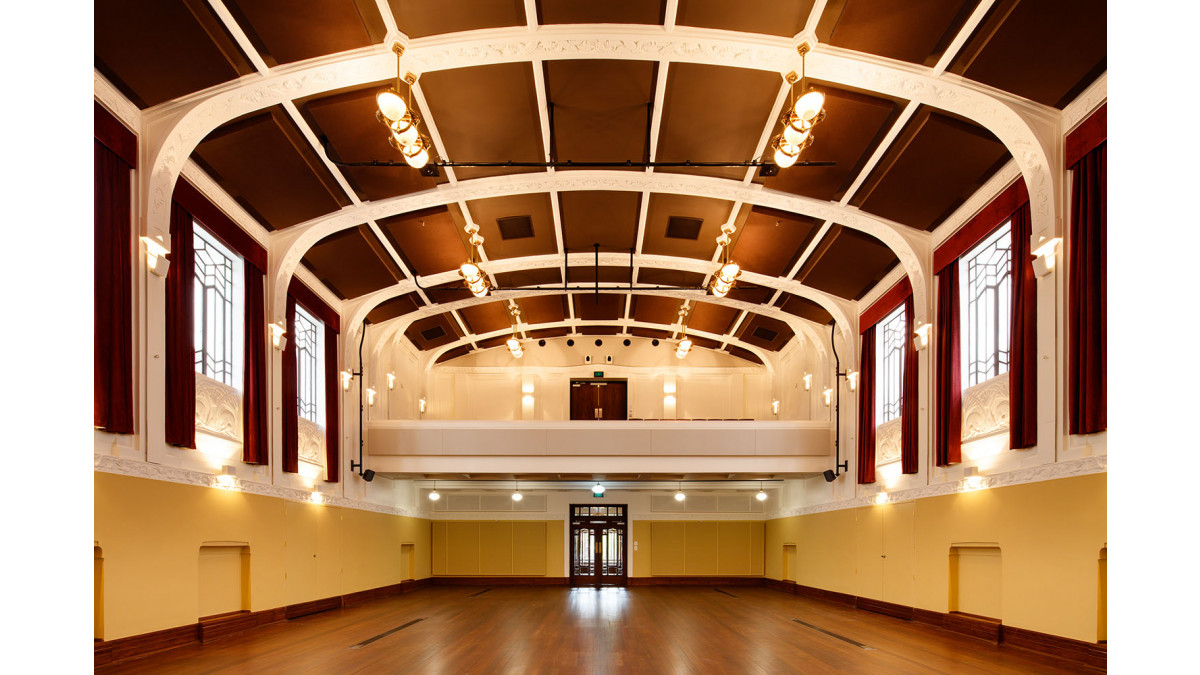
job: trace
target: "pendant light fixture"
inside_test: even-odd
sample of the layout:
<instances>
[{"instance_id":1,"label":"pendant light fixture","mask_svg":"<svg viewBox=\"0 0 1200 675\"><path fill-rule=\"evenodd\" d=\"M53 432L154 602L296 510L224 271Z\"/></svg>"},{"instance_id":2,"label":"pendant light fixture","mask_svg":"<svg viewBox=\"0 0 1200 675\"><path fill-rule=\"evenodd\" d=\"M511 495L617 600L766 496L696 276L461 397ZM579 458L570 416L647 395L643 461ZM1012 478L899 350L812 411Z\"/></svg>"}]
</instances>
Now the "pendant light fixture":
<instances>
[{"instance_id":1,"label":"pendant light fixture","mask_svg":"<svg viewBox=\"0 0 1200 675\"><path fill-rule=\"evenodd\" d=\"M690 313L690 308L686 300L678 311L679 320L681 327L681 338L675 354L677 358L684 359L690 351L693 343L686 333L687 327L687 323Z\"/></svg>"},{"instance_id":2,"label":"pendant light fixture","mask_svg":"<svg viewBox=\"0 0 1200 675\"><path fill-rule=\"evenodd\" d=\"M760 489L756 495L756 499L761 502L761 501L765 501L768 499L768 495L765 492L762 487L762 481L760 481Z\"/></svg>"},{"instance_id":3,"label":"pendant light fixture","mask_svg":"<svg viewBox=\"0 0 1200 675\"><path fill-rule=\"evenodd\" d=\"M726 296L733 287L735 281L740 275L741 270L739 265L731 260L731 235L736 231L736 227L731 221L722 226L720 235L716 238L716 242L720 248L721 263L713 275L709 285L709 290L715 297L722 298Z\"/></svg>"},{"instance_id":4,"label":"pendant light fixture","mask_svg":"<svg viewBox=\"0 0 1200 675\"><path fill-rule=\"evenodd\" d=\"M513 357L520 359L523 355L523 349L518 334L518 327L520 319L520 308L513 303L509 309L512 316L513 335L506 341L506 345Z\"/></svg>"},{"instance_id":5,"label":"pendant light fixture","mask_svg":"<svg viewBox=\"0 0 1200 675\"><path fill-rule=\"evenodd\" d=\"M686 496L682 489L682 485L680 481L677 491L674 496L674 499L679 502L682 502L686 500Z\"/></svg>"},{"instance_id":6,"label":"pendant light fixture","mask_svg":"<svg viewBox=\"0 0 1200 675\"><path fill-rule=\"evenodd\" d=\"M478 234L479 226L472 222L468 222L464 229L468 236L469 254L469 260L460 266L459 273L468 291L477 298L486 296L491 288L489 281L477 262L477 250L484 242L484 238Z\"/></svg>"},{"instance_id":7,"label":"pendant light fixture","mask_svg":"<svg viewBox=\"0 0 1200 675\"><path fill-rule=\"evenodd\" d=\"M432 501L437 501L441 498L436 488L436 481L434 481L434 486L432 491L428 494L428 498Z\"/></svg>"},{"instance_id":8,"label":"pendant light fixture","mask_svg":"<svg viewBox=\"0 0 1200 675\"><path fill-rule=\"evenodd\" d=\"M393 45L392 50L397 56L397 75L395 85L379 91L376 96L377 108L376 118L389 130L388 142L394 148L400 151L406 163L415 168L421 168L430 162L431 141L420 134L419 127L420 120L412 104L412 87L417 81L416 75L409 73L401 78L400 59L404 52L404 47L398 42ZM407 89L407 101L400 93L402 89Z\"/></svg>"},{"instance_id":9,"label":"pendant light fixture","mask_svg":"<svg viewBox=\"0 0 1200 675\"><path fill-rule=\"evenodd\" d=\"M519 482L515 482L515 487L514 492L511 497L514 502L518 502L522 501L523 497L519 489Z\"/></svg>"},{"instance_id":10,"label":"pendant light fixture","mask_svg":"<svg viewBox=\"0 0 1200 675\"><path fill-rule=\"evenodd\" d=\"M781 119L782 129L769 145L769 149L773 152L772 161L781 168L788 168L795 164L801 151L808 147L813 141L812 128L825 118L824 102L825 98L823 93L807 86L806 77L806 54L812 49L806 41L797 47L802 59L801 75L798 79L793 71L784 76L791 88L788 105ZM801 93L800 97L796 96L797 87Z\"/></svg>"}]
</instances>

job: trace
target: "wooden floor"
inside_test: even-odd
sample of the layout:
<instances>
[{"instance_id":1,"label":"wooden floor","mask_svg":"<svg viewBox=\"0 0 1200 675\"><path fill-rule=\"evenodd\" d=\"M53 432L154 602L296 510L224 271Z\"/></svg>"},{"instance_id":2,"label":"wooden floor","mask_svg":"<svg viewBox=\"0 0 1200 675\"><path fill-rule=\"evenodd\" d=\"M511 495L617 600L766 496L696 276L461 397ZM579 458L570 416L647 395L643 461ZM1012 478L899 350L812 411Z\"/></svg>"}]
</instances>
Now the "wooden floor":
<instances>
[{"instance_id":1,"label":"wooden floor","mask_svg":"<svg viewBox=\"0 0 1200 675\"><path fill-rule=\"evenodd\" d=\"M1085 667L1013 648L1001 647L929 626L758 587L640 587L597 590L554 587L438 587L279 623L206 645L187 647L95 670L99 673L203 673L228 672L339 673L873 673L1098 673Z\"/></svg>"}]
</instances>

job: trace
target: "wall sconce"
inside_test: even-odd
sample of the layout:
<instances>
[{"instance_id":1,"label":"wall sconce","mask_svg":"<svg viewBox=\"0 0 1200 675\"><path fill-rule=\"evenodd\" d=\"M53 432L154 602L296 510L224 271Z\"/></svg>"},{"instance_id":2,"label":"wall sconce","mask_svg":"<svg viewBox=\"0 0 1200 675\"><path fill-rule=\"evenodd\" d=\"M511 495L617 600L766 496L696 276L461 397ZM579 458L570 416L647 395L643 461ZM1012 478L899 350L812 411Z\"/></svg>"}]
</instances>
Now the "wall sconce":
<instances>
[{"instance_id":1,"label":"wall sconce","mask_svg":"<svg viewBox=\"0 0 1200 675\"><path fill-rule=\"evenodd\" d=\"M664 405L671 406L676 405L676 396L669 394L664 396Z\"/></svg>"},{"instance_id":2,"label":"wall sconce","mask_svg":"<svg viewBox=\"0 0 1200 675\"><path fill-rule=\"evenodd\" d=\"M347 370L344 370L340 372L343 390L347 391L349 390L353 375L354 374Z\"/></svg>"},{"instance_id":3,"label":"wall sconce","mask_svg":"<svg viewBox=\"0 0 1200 675\"><path fill-rule=\"evenodd\" d=\"M522 398L523 405L534 405L534 397L530 394L525 394Z\"/></svg>"},{"instance_id":4,"label":"wall sconce","mask_svg":"<svg viewBox=\"0 0 1200 675\"><path fill-rule=\"evenodd\" d=\"M234 466L228 465L223 465L221 473L215 479L216 486L223 489L235 489L237 485L236 470Z\"/></svg>"},{"instance_id":5,"label":"wall sconce","mask_svg":"<svg viewBox=\"0 0 1200 675\"><path fill-rule=\"evenodd\" d=\"M162 234L155 238L144 236L140 238L145 247L147 259L147 266L150 272L159 277L166 277L169 268L170 262L166 257L170 252L166 247L162 239Z\"/></svg>"},{"instance_id":6,"label":"wall sconce","mask_svg":"<svg viewBox=\"0 0 1200 675\"><path fill-rule=\"evenodd\" d=\"M856 391L859 375L859 371L849 371L846 376L850 391Z\"/></svg>"},{"instance_id":7,"label":"wall sconce","mask_svg":"<svg viewBox=\"0 0 1200 675\"><path fill-rule=\"evenodd\" d=\"M390 390L393 390L396 380L396 376L393 371L386 374L389 391Z\"/></svg>"},{"instance_id":8,"label":"wall sconce","mask_svg":"<svg viewBox=\"0 0 1200 675\"><path fill-rule=\"evenodd\" d=\"M1063 239L1057 237L1046 240L1045 237L1041 237L1039 247L1031 253L1034 256L1033 267L1036 277L1041 278L1046 276L1054 271L1058 246Z\"/></svg>"},{"instance_id":9,"label":"wall sconce","mask_svg":"<svg viewBox=\"0 0 1200 675\"><path fill-rule=\"evenodd\" d=\"M374 406L377 393L374 388L367 388L366 390L368 406Z\"/></svg>"},{"instance_id":10,"label":"wall sconce","mask_svg":"<svg viewBox=\"0 0 1200 675\"><path fill-rule=\"evenodd\" d=\"M780 404L778 400L773 400L771 404L772 413L778 415L779 411Z\"/></svg>"},{"instance_id":11,"label":"wall sconce","mask_svg":"<svg viewBox=\"0 0 1200 675\"><path fill-rule=\"evenodd\" d=\"M889 498L888 493L884 492L880 492L876 494L874 501L876 505L881 505L885 504L889 502Z\"/></svg>"},{"instance_id":12,"label":"wall sconce","mask_svg":"<svg viewBox=\"0 0 1200 675\"><path fill-rule=\"evenodd\" d=\"M823 392L824 401L824 405L828 408L831 404L831 399L833 391L831 388L826 388Z\"/></svg>"},{"instance_id":13,"label":"wall sconce","mask_svg":"<svg viewBox=\"0 0 1200 675\"><path fill-rule=\"evenodd\" d=\"M423 414L426 412L427 402L425 398L421 398L418 400L419 412Z\"/></svg>"},{"instance_id":14,"label":"wall sconce","mask_svg":"<svg viewBox=\"0 0 1200 675\"><path fill-rule=\"evenodd\" d=\"M283 351L286 347L287 342L286 333L282 320L268 325L271 336L273 346L276 350Z\"/></svg>"},{"instance_id":15,"label":"wall sconce","mask_svg":"<svg viewBox=\"0 0 1200 675\"><path fill-rule=\"evenodd\" d=\"M932 328L932 324L924 323L917 327L914 334L913 343L915 350L920 351L928 346L929 338Z\"/></svg>"},{"instance_id":16,"label":"wall sconce","mask_svg":"<svg viewBox=\"0 0 1200 675\"><path fill-rule=\"evenodd\" d=\"M673 381L665 381L663 389L664 394L672 394L676 393L676 383Z\"/></svg>"},{"instance_id":17,"label":"wall sconce","mask_svg":"<svg viewBox=\"0 0 1200 675\"><path fill-rule=\"evenodd\" d=\"M979 475L974 475L968 477L963 480L963 487L964 491L974 491L984 489L986 486L984 477Z\"/></svg>"},{"instance_id":18,"label":"wall sconce","mask_svg":"<svg viewBox=\"0 0 1200 675\"><path fill-rule=\"evenodd\" d=\"M806 373L803 378L804 385L804 389L808 392L811 388L812 380L812 373Z\"/></svg>"},{"instance_id":19,"label":"wall sconce","mask_svg":"<svg viewBox=\"0 0 1200 675\"><path fill-rule=\"evenodd\" d=\"M310 500L314 505L321 505L325 503L325 499L323 494L319 491L315 491L311 493Z\"/></svg>"},{"instance_id":20,"label":"wall sconce","mask_svg":"<svg viewBox=\"0 0 1200 675\"><path fill-rule=\"evenodd\" d=\"M522 394L530 394L534 393L534 385L532 382L522 383Z\"/></svg>"}]
</instances>

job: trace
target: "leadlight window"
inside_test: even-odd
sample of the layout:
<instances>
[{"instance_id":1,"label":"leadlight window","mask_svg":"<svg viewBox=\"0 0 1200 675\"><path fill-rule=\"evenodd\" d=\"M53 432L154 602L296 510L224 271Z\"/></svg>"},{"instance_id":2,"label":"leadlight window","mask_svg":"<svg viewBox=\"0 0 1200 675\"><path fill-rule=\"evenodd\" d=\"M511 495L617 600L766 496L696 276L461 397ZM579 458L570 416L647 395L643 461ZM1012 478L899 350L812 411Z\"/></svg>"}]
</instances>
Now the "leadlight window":
<instances>
[{"instance_id":1,"label":"leadlight window","mask_svg":"<svg viewBox=\"0 0 1200 675\"><path fill-rule=\"evenodd\" d=\"M962 256L960 264L961 286L964 290L962 311L963 325L961 336L963 343L963 385L965 389L1007 372L1009 368L1012 287L1011 234L1010 223L1006 222L977 246Z\"/></svg>"},{"instance_id":2,"label":"leadlight window","mask_svg":"<svg viewBox=\"0 0 1200 675\"><path fill-rule=\"evenodd\" d=\"M904 306L902 305L877 324L876 334L877 370L878 374L876 424L879 425L900 417L901 411L901 397L904 363L904 352L907 342L908 332Z\"/></svg>"},{"instance_id":3,"label":"leadlight window","mask_svg":"<svg viewBox=\"0 0 1200 675\"><path fill-rule=\"evenodd\" d=\"M297 305L294 326L294 335L297 363L297 396L299 416L318 425L324 425L322 373L324 325L301 307Z\"/></svg>"},{"instance_id":4,"label":"leadlight window","mask_svg":"<svg viewBox=\"0 0 1200 675\"><path fill-rule=\"evenodd\" d=\"M241 389L240 371L242 328L240 317L242 305L242 259L225 246L197 222L193 225L194 269L194 326L195 368L197 372L234 388Z\"/></svg>"}]
</instances>

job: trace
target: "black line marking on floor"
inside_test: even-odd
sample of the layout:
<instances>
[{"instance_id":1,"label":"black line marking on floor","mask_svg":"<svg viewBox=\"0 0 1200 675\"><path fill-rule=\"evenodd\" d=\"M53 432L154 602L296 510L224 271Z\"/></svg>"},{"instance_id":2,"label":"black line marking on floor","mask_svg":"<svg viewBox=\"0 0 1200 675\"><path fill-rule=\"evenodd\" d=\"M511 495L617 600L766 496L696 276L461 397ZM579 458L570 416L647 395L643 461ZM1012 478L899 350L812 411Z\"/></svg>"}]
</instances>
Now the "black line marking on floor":
<instances>
[{"instance_id":1,"label":"black line marking on floor","mask_svg":"<svg viewBox=\"0 0 1200 675\"><path fill-rule=\"evenodd\" d=\"M719 588L714 588L713 590L724 594L729 596L730 597L737 598L738 596L732 594Z\"/></svg>"},{"instance_id":2,"label":"black line marking on floor","mask_svg":"<svg viewBox=\"0 0 1200 675\"><path fill-rule=\"evenodd\" d=\"M826 630L798 619L793 619L794 622L848 643L864 650L874 650L876 649L851 639Z\"/></svg>"},{"instance_id":3,"label":"black line marking on floor","mask_svg":"<svg viewBox=\"0 0 1200 675\"><path fill-rule=\"evenodd\" d=\"M375 636L370 638L348 648L350 649L359 649L399 631L425 619L427 617L423 617L414 620Z\"/></svg>"},{"instance_id":4,"label":"black line marking on floor","mask_svg":"<svg viewBox=\"0 0 1200 675\"><path fill-rule=\"evenodd\" d=\"M479 596L492 590L494 590L490 588L489 588L478 592L467 597L471 598L474 598Z\"/></svg>"}]
</instances>

